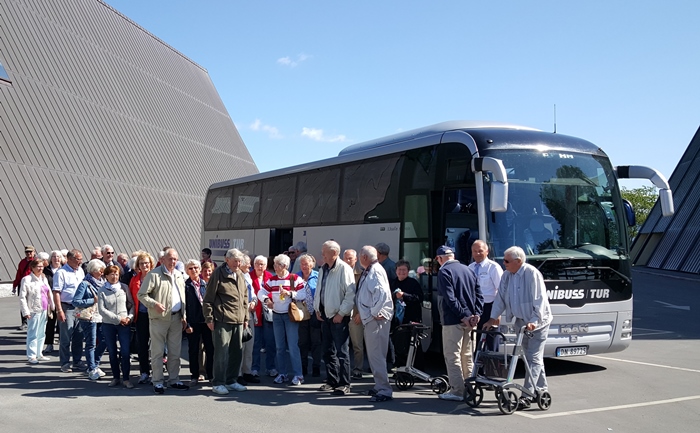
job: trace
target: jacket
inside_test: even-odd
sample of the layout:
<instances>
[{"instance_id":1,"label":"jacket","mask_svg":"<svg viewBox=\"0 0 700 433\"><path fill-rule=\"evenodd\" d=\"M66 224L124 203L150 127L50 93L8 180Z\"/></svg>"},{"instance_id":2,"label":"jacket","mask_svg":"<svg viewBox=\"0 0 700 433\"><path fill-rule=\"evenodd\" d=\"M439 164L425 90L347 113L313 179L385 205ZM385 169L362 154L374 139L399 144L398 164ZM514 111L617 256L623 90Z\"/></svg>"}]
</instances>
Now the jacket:
<instances>
[{"instance_id":1,"label":"jacket","mask_svg":"<svg viewBox=\"0 0 700 433\"><path fill-rule=\"evenodd\" d=\"M203 315L202 305L197 294L197 290L191 278L188 278L185 283L186 300L187 308L187 320L189 328L194 324L205 323L204 313ZM207 284L203 279L199 278L200 289L206 290Z\"/></svg>"},{"instance_id":2,"label":"jacket","mask_svg":"<svg viewBox=\"0 0 700 433\"><path fill-rule=\"evenodd\" d=\"M13 282L13 289L19 287L23 278L31 274L31 269L30 265L32 260L28 260L25 258L19 262L15 278Z\"/></svg>"},{"instance_id":3,"label":"jacket","mask_svg":"<svg viewBox=\"0 0 700 433\"><path fill-rule=\"evenodd\" d=\"M32 272L30 274L22 278L19 285L20 289L19 294L21 313L22 317L30 316L43 310L42 303L42 290L43 286L49 287L48 279L42 274L37 278ZM48 309L51 310L55 309L54 301L50 289L47 296L48 298Z\"/></svg>"},{"instance_id":4,"label":"jacket","mask_svg":"<svg viewBox=\"0 0 700 433\"><path fill-rule=\"evenodd\" d=\"M181 311L186 321L186 305L185 280L182 274L178 270L173 270L172 276L166 274L163 266L159 266L147 274L142 281L137 296L140 302L144 304L148 309L149 319L162 320L170 321L172 313L172 289L178 290L181 304ZM156 303L164 304L165 310L162 314L155 309Z\"/></svg>"},{"instance_id":5,"label":"jacket","mask_svg":"<svg viewBox=\"0 0 700 433\"><path fill-rule=\"evenodd\" d=\"M248 296L246 282L242 272L237 269L234 278L233 274L229 274L229 270L228 266L223 265L216 268L211 277L207 287L202 306L204 317L206 323L212 323L217 322L229 324L242 324L248 320Z\"/></svg>"},{"instance_id":6,"label":"jacket","mask_svg":"<svg viewBox=\"0 0 700 433\"><path fill-rule=\"evenodd\" d=\"M131 319L134 314L134 303L128 288L125 284L120 283L120 289L113 291L107 287L107 282L98 292L98 310L102 318L103 323L116 325L120 325L120 320L127 317Z\"/></svg>"},{"instance_id":7,"label":"jacket","mask_svg":"<svg viewBox=\"0 0 700 433\"><path fill-rule=\"evenodd\" d=\"M262 302L257 302L255 309L256 318L255 325L259 327L263 326L263 320L262 313L263 309L262 306ZM261 288L260 284L254 269L249 272L252 282L253 290L256 297L258 293ZM269 271L265 270L262 279L263 285L267 282L272 275Z\"/></svg>"},{"instance_id":8,"label":"jacket","mask_svg":"<svg viewBox=\"0 0 700 433\"><path fill-rule=\"evenodd\" d=\"M377 261L369 266L360 278L359 284L356 293L356 304L363 324L367 324L379 316L383 317L387 322L391 320L393 316L393 305L388 278L384 269Z\"/></svg>"},{"instance_id":9,"label":"jacket","mask_svg":"<svg viewBox=\"0 0 700 433\"><path fill-rule=\"evenodd\" d=\"M354 274L352 268L342 260L338 258L331 269L325 264L319 273L316 296L314 296L314 310L317 312L324 311L327 318L331 318L338 314L342 316L349 316L353 310L356 286ZM323 311L319 308L322 303L324 307ZM324 277L325 279L325 290L324 287Z\"/></svg>"},{"instance_id":10,"label":"jacket","mask_svg":"<svg viewBox=\"0 0 700 433\"><path fill-rule=\"evenodd\" d=\"M483 297L480 289L477 283L477 278L473 271L466 266L455 260L451 260L444 263L440 269L438 275L438 298L440 315L443 326L460 324L463 318L468 318L474 315L481 315L483 307Z\"/></svg>"}]
</instances>

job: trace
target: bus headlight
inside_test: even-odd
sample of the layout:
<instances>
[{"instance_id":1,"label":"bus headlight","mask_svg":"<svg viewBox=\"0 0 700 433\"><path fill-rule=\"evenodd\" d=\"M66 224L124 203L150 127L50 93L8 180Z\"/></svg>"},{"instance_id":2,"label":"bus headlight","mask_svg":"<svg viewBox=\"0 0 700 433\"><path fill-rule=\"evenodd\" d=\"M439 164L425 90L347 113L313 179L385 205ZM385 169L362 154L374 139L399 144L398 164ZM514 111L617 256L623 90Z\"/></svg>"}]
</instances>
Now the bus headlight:
<instances>
[{"instance_id":1,"label":"bus headlight","mask_svg":"<svg viewBox=\"0 0 700 433\"><path fill-rule=\"evenodd\" d=\"M631 337L631 332L622 332L621 335L621 339L630 339Z\"/></svg>"},{"instance_id":2,"label":"bus headlight","mask_svg":"<svg viewBox=\"0 0 700 433\"><path fill-rule=\"evenodd\" d=\"M632 319L627 319L622 322L622 329L625 330L630 330L632 327ZM624 334L623 335L624 337Z\"/></svg>"}]
</instances>

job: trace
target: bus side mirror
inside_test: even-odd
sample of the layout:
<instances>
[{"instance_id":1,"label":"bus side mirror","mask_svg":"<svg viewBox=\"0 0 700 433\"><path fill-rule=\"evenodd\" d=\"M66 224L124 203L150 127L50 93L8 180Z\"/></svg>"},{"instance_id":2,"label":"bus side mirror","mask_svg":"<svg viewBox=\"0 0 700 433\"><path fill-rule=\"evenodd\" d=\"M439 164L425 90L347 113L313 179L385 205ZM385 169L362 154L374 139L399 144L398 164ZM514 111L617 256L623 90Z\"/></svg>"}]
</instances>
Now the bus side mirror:
<instances>
[{"instance_id":1,"label":"bus side mirror","mask_svg":"<svg viewBox=\"0 0 700 433\"><path fill-rule=\"evenodd\" d=\"M659 196L659 200L661 207L663 216L670 216L674 214L674 206L671 189L660 189L658 192Z\"/></svg>"},{"instance_id":2,"label":"bus side mirror","mask_svg":"<svg viewBox=\"0 0 700 433\"><path fill-rule=\"evenodd\" d=\"M623 198L623 203L625 214L627 220L628 226L632 227L636 225L636 218L632 204L628 200L624 199Z\"/></svg>"},{"instance_id":3,"label":"bus side mirror","mask_svg":"<svg viewBox=\"0 0 700 433\"><path fill-rule=\"evenodd\" d=\"M486 171L492 173L492 180L490 190L490 212L506 212L508 203L508 186L507 175L502 160L489 157L472 158L472 172L481 172Z\"/></svg>"},{"instance_id":4,"label":"bus side mirror","mask_svg":"<svg viewBox=\"0 0 700 433\"><path fill-rule=\"evenodd\" d=\"M672 192L668 183L664 176L653 168L641 166L619 166L615 169L618 179L648 179L659 189L658 193L663 217L674 215L674 205L672 196Z\"/></svg>"}]
</instances>

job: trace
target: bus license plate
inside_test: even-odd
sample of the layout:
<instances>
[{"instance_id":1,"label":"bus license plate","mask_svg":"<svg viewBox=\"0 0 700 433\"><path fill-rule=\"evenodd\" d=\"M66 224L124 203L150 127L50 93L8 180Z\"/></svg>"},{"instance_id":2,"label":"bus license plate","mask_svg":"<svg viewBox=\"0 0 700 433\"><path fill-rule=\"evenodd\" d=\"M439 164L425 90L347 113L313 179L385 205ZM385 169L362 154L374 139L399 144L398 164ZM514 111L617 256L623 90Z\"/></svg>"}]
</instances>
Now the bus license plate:
<instances>
[{"instance_id":1,"label":"bus license plate","mask_svg":"<svg viewBox=\"0 0 700 433\"><path fill-rule=\"evenodd\" d=\"M580 356L587 355L587 346L579 346L575 347L570 347L558 348L556 351L556 356L559 357L576 356Z\"/></svg>"}]
</instances>

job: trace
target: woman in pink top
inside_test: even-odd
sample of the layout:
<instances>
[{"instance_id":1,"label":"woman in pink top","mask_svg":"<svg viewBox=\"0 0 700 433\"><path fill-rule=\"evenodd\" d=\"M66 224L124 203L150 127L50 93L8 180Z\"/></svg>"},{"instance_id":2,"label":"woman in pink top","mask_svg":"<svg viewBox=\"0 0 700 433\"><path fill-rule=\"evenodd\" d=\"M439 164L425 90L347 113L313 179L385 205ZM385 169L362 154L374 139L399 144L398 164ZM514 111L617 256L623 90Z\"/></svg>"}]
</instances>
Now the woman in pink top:
<instances>
[{"instance_id":1,"label":"woman in pink top","mask_svg":"<svg viewBox=\"0 0 700 433\"><path fill-rule=\"evenodd\" d=\"M30 262L31 273L22 279L20 285L20 304L22 317L28 319L27 326L27 356L29 364L36 364L40 361L48 361L51 359L42 355L42 351L44 346L45 334L47 319L47 311L55 309L53 298L51 295L47 277L43 274L44 266L44 260L40 259L35 259Z\"/></svg>"}]
</instances>

